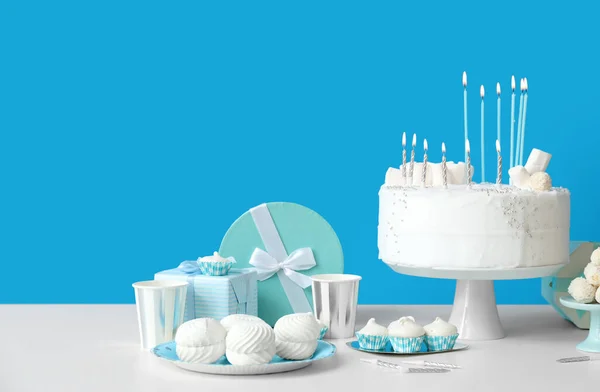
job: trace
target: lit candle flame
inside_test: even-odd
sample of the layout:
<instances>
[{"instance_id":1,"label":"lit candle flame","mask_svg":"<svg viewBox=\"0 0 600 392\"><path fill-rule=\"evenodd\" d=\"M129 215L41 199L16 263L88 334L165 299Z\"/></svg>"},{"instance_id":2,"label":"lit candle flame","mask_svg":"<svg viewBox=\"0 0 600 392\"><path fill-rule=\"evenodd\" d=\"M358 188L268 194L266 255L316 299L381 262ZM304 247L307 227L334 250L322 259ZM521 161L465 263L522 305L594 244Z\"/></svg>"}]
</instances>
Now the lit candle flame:
<instances>
[{"instance_id":1,"label":"lit candle flame","mask_svg":"<svg viewBox=\"0 0 600 392\"><path fill-rule=\"evenodd\" d=\"M501 95L501 91L500 84L501 83L497 82L496 91L497 91L497 95L499 96Z\"/></svg>"},{"instance_id":2,"label":"lit candle flame","mask_svg":"<svg viewBox=\"0 0 600 392\"><path fill-rule=\"evenodd\" d=\"M413 148L416 147L417 139L416 134L413 134L412 145Z\"/></svg>"},{"instance_id":3,"label":"lit candle flame","mask_svg":"<svg viewBox=\"0 0 600 392\"><path fill-rule=\"evenodd\" d=\"M496 149L499 154L501 151L500 147L500 143L499 140L496 140Z\"/></svg>"},{"instance_id":4,"label":"lit candle flame","mask_svg":"<svg viewBox=\"0 0 600 392\"><path fill-rule=\"evenodd\" d=\"M482 99L483 99L485 94L485 90L483 85L481 85L480 90L480 94Z\"/></svg>"},{"instance_id":5,"label":"lit candle flame","mask_svg":"<svg viewBox=\"0 0 600 392\"><path fill-rule=\"evenodd\" d=\"M424 147L425 153L428 149L428 144L426 139L424 139Z\"/></svg>"},{"instance_id":6,"label":"lit candle flame","mask_svg":"<svg viewBox=\"0 0 600 392\"><path fill-rule=\"evenodd\" d=\"M444 141L442 144L442 153L444 154L446 153L446 149Z\"/></svg>"},{"instance_id":7,"label":"lit candle flame","mask_svg":"<svg viewBox=\"0 0 600 392\"><path fill-rule=\"evenodd\" d=\"M465 142L465 148L467 153L470 153L470 144L468 138Z\"/></svg>"},{"instance_id":8,"label":"lit candle flame","mask_svg":"<svg viewBox=\"0 0 600 392\"><path fill-rule=\"evenodd\" d=\"M527 78L524 78L524 87L525 91L528 91L528 82Z\"/></svg>"},{"instance_id":9,"label":"lit candle flame","mask_svg":"<svg viewBox=\"0 0 600 392\"><path fill-rule=\"evenodd\" d=\"M405 147L406 145L406 134L407 133L403 132L402 139L402 146Z\"/></svg>"},{"instance_id":10,"label":"lit candle flame","mask_svg":"<svg viewBox=\"0 0 600 392\"><path fill-rule=\"evenodd\" d=\"M525 83L523 77L520 81L520 88L523 93L524 89Z\"/></svg>"},{"instance_id":11,"label":"lit candle flame","mask_svg":"<svg viewBox=\"0 0 600 392\"><path fill-rule=\"evenodd\" d=\"M515 90L516 86L514 74L511 78L511 86L513 93Z\"/></svg>"},{"instance_id":12,"label":"lit candle flame","mask_svg":"<svg viewBox=\"0 0 600 392\"><path fill-rule=\"evenodd\" d=\"M462 83L465 88L467 87L467 76L466 72L467 71L463 72L462 79Z\"/></svg>"}]
</instances>

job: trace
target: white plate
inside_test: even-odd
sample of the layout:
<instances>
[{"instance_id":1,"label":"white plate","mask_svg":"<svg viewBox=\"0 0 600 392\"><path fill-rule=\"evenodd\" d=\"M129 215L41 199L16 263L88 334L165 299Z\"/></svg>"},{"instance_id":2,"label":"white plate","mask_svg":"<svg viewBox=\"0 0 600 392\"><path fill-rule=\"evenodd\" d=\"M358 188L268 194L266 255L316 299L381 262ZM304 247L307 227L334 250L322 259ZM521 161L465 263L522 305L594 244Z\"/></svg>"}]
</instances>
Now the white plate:
<instances>
[{"instance_id":1,"label":"white plate","mask_svg":"<svg viewBox=\"0 0 600 392\"><path fill-rule=\"evenodd\" d=\"M216 362L212 364L186 363L177 358L175 342L173 341L156 346L152 351L153 354L160 358L168 361L183 369L201 373L225 375L256 375L285 372L300 369L308 366L313 362L333 356L336 352L336 348L333 344L320 340L318 343L317 349L311 358L297 361L287 360L275 356L270 363L261 365L231 365L224 356Z\"/></svg>"},{"instance_id":2,"label":"white plate","mask_svg":"<svg viewBox=\"0 0 600 392\"><path fill-rule=\"evenodd\" d=\"M449 350L431 351L420 351L413 353L402 353L393 351L393 350L390 344L386 345L386 348L381 350L373 350L361 348L357 340L345 343L346 345L352 349L359 351L378 354L406 355L418 355L435 354L447 352L457 351L467 349L469 346L463 343L456 342L453 348Z\"/></svg>"}]
</instances>

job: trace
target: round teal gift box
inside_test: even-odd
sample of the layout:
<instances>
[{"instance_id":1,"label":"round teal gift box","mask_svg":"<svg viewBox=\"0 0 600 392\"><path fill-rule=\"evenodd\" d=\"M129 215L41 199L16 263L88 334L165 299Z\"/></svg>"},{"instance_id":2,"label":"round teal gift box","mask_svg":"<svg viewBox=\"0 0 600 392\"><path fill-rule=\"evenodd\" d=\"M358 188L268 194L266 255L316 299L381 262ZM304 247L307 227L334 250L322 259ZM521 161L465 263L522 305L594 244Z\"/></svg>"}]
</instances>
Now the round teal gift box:
<instances>
[{"instance_id":1,"label":"round teal gift box","mask_svg":"<svg viewBox=\"0 0 600 392\"><path fill-rule=\"evenodd\" d=\"M326 220L313 210L298 204L285 202L274 202L265 204L288 255L298 249L310 247L317 265L309 269L297 272L308 276L320 274L343 273L344 262L342 248L339 240L333 229ZM224 257L234 257L236 261L236 268L251 268L250 259L256 248L266 250L265 246L254 221L251 211L247 211L231 225L222 241L219 252ZM273 326L278 319L284 315L294 313L277 274L258 282L258 316L268 323ZM303 291L312 308L312 290L310 286Z\"/></svg>"}]
</instances>

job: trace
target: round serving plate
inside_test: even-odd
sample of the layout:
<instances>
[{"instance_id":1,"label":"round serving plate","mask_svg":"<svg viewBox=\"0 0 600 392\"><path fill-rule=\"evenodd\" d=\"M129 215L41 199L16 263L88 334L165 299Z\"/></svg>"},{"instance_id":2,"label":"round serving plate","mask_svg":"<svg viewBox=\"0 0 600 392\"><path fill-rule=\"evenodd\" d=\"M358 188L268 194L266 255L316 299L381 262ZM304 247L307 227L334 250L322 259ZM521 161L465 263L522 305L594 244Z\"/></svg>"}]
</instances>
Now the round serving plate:
<instances>
[{"instance_id":1,"label":"round serving plate","mask_svg":"<svg viewBox=\"0 0 600 392\"><path fill-rule=\"evenodd\" d=\"M526 279L551 276L567 264L563 264L534 267L525 267L508 269L470 268L427 268L401 264L391 263L385 263L395 271L402 274L421 277L463 280L505 280Z\"/></svg>"},{"instance_id":2,"label":"round serving plate","mask_svg":"<svg viewBox=\"0 0 600 392\"><path fill-rule=\"evenodd\" d=\"M456 342L453 348L449 350L431 351L427 351L425 347L422 347L421 351L416 352L412 353L402 353L393 351L391 344L387 344L385 348L380 350L373 350L369 349L361 348L358 341L356 339L355 341L347 342L346 345L352 349L363 352L379 354L405 355L415 356L413 355L418 355L435 354L447 352L458 351L467 349L469 346L465 344L460 342Z\"/></svg>"},{"instance_id":3,"label":"round serving plate","mask_svg":"<svg viewBox=\"0 0 600 392\"><path fill-rule=\"evenodd\" d=\"M296 370L304 368L316 361L333 356L336 352L336 348L333 344L320 340L316 350L312 357L308 359L295 361L282 359L276 355L270 363L261 365L231 365L224 356L216 362L211 364L189 363L181 361L176 354L176 345L174 341L161 344L152 349L152 353L159 358L166 360L183 369L190 371L202 373L222 375L255 375L277 373Z\"/></svg>"}]
</instances>

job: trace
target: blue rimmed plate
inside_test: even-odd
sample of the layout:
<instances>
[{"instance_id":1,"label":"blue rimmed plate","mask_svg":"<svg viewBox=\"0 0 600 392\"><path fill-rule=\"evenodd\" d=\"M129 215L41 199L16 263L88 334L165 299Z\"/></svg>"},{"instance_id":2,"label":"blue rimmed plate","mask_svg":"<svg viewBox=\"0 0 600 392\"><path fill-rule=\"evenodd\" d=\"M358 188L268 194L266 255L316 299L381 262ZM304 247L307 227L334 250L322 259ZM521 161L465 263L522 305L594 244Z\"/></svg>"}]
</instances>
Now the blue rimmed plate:
<instances>
[{"instance_id":1,"label":"blue rimmed plate","mask_svg":"<svg viewBox=\"0 0 600 392\"><path fill-rule=\"evenodd\" d=\"M361 348L358 341L354 340L345 344L352 349L359 351L371 353L382 354L407 355L416 355L433 354L447 352L463 350L468 348L469 346L465 344L460 342L456 342L453 348L449 350L433 351L427 351L427 347L424 342L420 351L412 353L402 353L393 351L392 345L388 343L384 349L378 350L374 350Z\"/></svg>"},{"instance_id":2,"label":"blue rimmed plate","mask_svg":"<svg viewBox=\"0 0 600 392\"><path fill-rule=\"evenodd\" d=\"M333 344L320 340L316 350L312 357L308 359L296 361L288 360L275 356L270 363L261 365L231 365L224 356L214 363L210 364L205 364L187 363L180 360L177 356L175 342L173 341L158 345L151 351L154 355L160 358L171 362L177 366L186 370L203 373L227 375L255 375L285 372L300 369L308 366L313 362L333 356L336 352L336 348Z\"/></svg>"}]
</instances>

